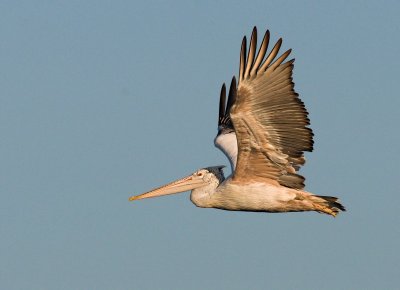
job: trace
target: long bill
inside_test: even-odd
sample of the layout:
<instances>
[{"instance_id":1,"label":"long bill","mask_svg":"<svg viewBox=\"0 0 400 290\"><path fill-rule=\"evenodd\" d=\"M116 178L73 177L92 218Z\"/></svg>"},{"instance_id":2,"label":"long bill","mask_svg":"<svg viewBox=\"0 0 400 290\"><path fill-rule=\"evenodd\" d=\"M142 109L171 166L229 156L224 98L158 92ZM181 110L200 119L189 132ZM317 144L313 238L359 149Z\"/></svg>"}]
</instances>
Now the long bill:
<instances>
[{"instance_id":1,"label":"long bill","mask_svg":"<svg viewBox=\"0 0 400 290\"><path fill-rule=\"evenodd\" d=\"M188 191L206 185L202 177L194 174L188 176L172 182L152 190L142 194L135 196L131 196L129 199L130 201L161 196L166 195L182 192Z\"/></svg>"}]
</instances>

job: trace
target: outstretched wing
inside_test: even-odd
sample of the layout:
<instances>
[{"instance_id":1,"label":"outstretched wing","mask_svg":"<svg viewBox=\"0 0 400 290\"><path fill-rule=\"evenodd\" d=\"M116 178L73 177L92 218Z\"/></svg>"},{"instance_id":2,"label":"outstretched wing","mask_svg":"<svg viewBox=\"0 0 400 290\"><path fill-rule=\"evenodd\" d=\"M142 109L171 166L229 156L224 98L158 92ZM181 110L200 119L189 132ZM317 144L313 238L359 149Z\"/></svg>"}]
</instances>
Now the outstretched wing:
<instances>
[{"instance_id":1,"label":"outstretched wing","mask_svg":"<svg viewBox=\"0 0 400 290\"><path fill-rule=\"evenodd\" d=\"M228 158L230 162L232 171L233 172L236 166L238 149L236 136L230 116L230 111L232 106L235 101L236 93L236 81L237 80L233 79L231 85L228 96L228 101L226 101L226 88L224 83L221 90L219 108L218 129L218 133L214 141L215 146L221 150Z\"/></svg>"},{"instance_id":2,"label":"outstretched wing","mask_svg":"<svg viewBox=\"0 0 400 290\"><path fill-rule=\"evenodd\" d=\"M241 48L239 77L237 93L230 111L230 115L235 131L238 142L238 158L233 180L250 180L256 178L266 178L274 180L284 186L300 189L304 187L304 178L295 172L305 163L304 151L313 151L313 134L311 129L306 126L310 124L304 104L294 90L294 84L292 80L293 59L285 62L291 50L285 52L276 59L283 39L279 39L266 58L265 56L270 36L267 30L257 55L255 57L257 42L257 31L254 27L250 43L249 50L246 57L246 37L244 37Z\"/></svg>"}]
</instances>

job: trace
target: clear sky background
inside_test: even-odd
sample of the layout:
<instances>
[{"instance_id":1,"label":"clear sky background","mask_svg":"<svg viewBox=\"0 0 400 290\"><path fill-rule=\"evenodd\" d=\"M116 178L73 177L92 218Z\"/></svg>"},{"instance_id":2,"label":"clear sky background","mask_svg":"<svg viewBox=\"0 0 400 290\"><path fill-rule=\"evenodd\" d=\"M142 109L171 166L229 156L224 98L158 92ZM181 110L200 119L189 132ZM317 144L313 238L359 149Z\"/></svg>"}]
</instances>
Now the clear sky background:
<instances>
[{"instance_id":1,"label":"clear sky background","mask_svg":"<svg viewBox=\"0 0 400 290\"><path fill-rule=\"evenodd\" d=\"M97 289L398 289L400 282L400 219L399 152L400 97L398 92L400 39L399 1L153 1L5 1L0 4L0 289ZM240 41L256 24L260 33L269 28L273 42L283 36L283 49L293 48L295 88L307 106L315 136L315 148L301 172L307 177L305 189L318 194L339 196L349 210L335 219L316 213L275 214L230 212L197 208L190 202L188 193L130 203L127 198L207 166L229 163L212 144L217 131L217 116L220 86L238 72Z\"/></svg>"}]
</instances>

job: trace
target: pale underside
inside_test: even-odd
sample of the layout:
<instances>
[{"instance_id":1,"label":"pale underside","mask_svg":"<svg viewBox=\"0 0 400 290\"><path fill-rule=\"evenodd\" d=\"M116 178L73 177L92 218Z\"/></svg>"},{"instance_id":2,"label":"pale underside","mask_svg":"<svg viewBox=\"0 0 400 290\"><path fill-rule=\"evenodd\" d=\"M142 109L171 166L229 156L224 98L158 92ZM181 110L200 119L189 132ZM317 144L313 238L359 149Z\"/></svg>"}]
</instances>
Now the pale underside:
<instances>
[{"instance_id":1,"label":"pale underside","mask_svg":"<svg viewBox=\"0 0 400 290\"><path fill-rule=\"evenodd\" d=\"M224 182L222 183L212 195L210 199L210 203L211 207L229 210L256 211L275 212L284 212L295 211L314 210L315 208L311 201L305 201L305 195L311 195L309 194L298 190L263 182L236 183L229 178Z\"/></svg>"}]
</instances>

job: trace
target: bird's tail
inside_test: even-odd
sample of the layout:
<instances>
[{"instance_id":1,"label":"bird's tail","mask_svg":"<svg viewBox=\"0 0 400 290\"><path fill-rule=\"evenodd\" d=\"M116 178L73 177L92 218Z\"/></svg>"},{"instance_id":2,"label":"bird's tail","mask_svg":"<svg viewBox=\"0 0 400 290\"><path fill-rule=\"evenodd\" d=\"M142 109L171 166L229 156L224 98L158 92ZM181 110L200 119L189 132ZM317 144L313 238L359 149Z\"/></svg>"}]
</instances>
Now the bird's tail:
<instances>
[{"instance_id":1,"label":"bird's tail","mask_svg":"<svg viewBox=\"0 0 400 290\"><path fill-rule=\"evenodd\" d=\"M323 213L331 215L334 217L341 211L346 211L345 207L339 202L338 198L329 196L325 196L313 195L312 197L312 201L315 207L315 210L321 213Z\"/></svg>"}]
</instances>

